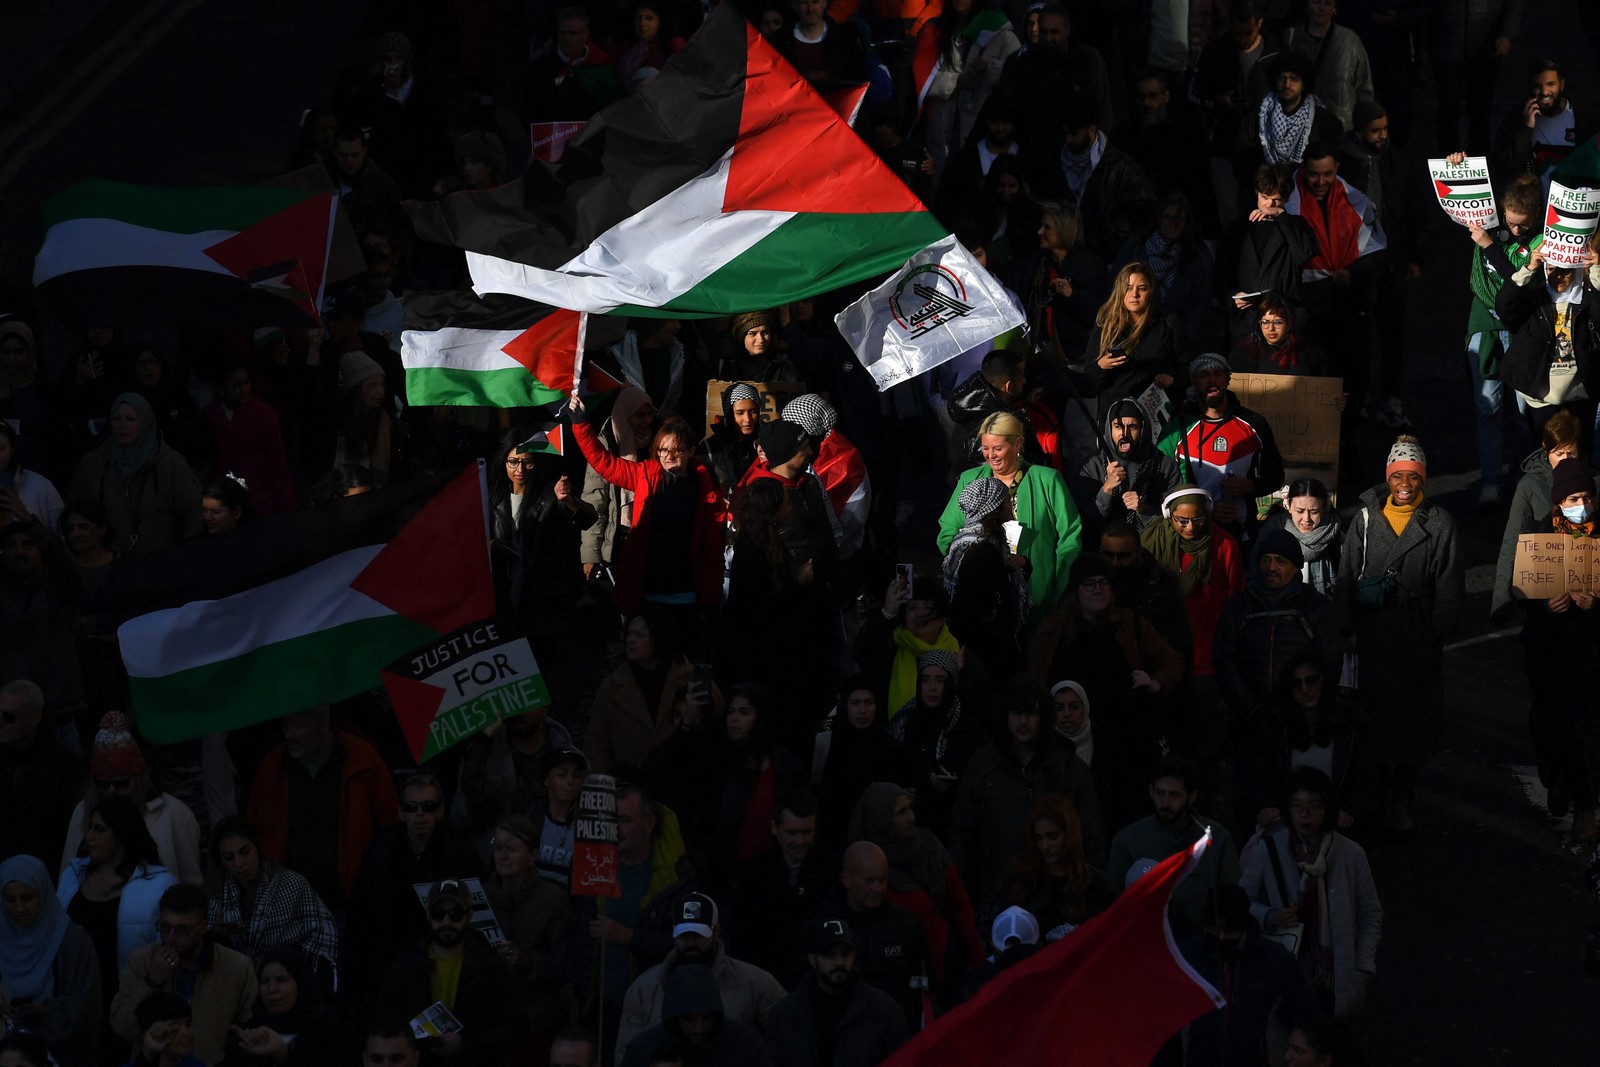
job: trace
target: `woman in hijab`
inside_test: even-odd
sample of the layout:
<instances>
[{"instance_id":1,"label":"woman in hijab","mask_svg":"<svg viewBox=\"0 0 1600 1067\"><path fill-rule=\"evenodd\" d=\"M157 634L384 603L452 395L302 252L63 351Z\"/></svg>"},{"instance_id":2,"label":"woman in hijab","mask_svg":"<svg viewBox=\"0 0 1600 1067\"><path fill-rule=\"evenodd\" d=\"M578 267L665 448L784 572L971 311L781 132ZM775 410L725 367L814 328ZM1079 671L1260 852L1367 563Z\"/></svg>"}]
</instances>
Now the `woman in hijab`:
<instances>
[{"instance_id":1,"label":"woman in hijab","mask_svg":"<svg viewBox=\"0 0 1600 1067\"><path fill-rule=\"evenodd\" d=\"M598 520L580 536L580 556L586 580L602 567L615 567L631 529L632 491L610 484L591 467L586 470L581 495L584 502L594 508ZM609 416L599 431L600 444L610 453L626 460L637 461L652 437L657 411L644 389L629 385L618 393Z\"/></svg>"},{"instance_id":2,"label":"woman in hijab","mask_svg":"<svg viewBox=\"0 0 1600 1067\"><path fill-rule=\"evenodd\" d=\"M761 419L762 397L753 385L743 382L735 382L722 392L722 415L712 423L710 437L703 446L705 463L725 494L731 493L756 459L757 433Z\"/></svg>"},{"instance_id":3,"label":"woman in hijab","mask_svg":"<svg viewBox=\"0 0 1600 1067\"><path fill-rule=\"evenodd\" d=\"M184 458L164 443L151 405L137 393L123 393L113 402L110 412L110 434L104 443L83 457L71 482L68 498L93 500L104 509L112 532L112 550L124 554L146 554L166 549L202 533L201 484Z\"/></svg>"},{"instance_id":4,"label":"woman in hijab","mask_svg":"<svg viewBox=\"0 0 1600 1067\"><path fill-rule=\"evenodd\" d=\"M338 1023L317 992L322 984L306 957L293 945L282 945L266 950L257 959L258 999L244 1027L234 1027L224 1061L244 1067L264 1067L283 1063L292 1067L315 1067L335 1059L340 1032Z\"/></svg>"},{"instance_id":5,"label":"woman in hijab","mask_svg":"<svg viewBox=\"0 0 1600 1067\"><path fill-rule=\"evenodd\" d=\"M856 798L874 781L890 781L911 787L915 785L914 772L901 745L889 736L885 725L887 718L876 688L864 673L848 677L840 687L837 703L821 721L816 736L812 758L812 780L819 798L818 835L837 851L842 851L850 814Z\"/></svg>"},{"instance_id":6,"label":"woman in hijab","mask_svg":"<svg viewBox=\"0 0 1600 1067\"><path fill-rule=\"evenodd\" d=\"M950 627L957 640L973 649L995 677L1009 679L1026 666L1021 643L1023 625L1031 610L1030 565L1027 558L1013 553L1003 528L1009 509L1009 493L998 479L982 478L970 482L956 497L965 521L950 543L943 564L943 583L950 600Z\"/></svg>"},{"instance_id":7,"label":"woman in hijab","mask_svg":"<svg viewBox=\"0 0 1600 1067\"><path fill-rule=\"evenodd\" d=\"M915 914L923 929L934 979L945 989L959 989L963 971L983 959L983 948L977 932L972 904L951 858L937 836L918 825L911 796L903 787L890 782L875 782L865 790L852 813L848 837L852 843L866 839L882 848L889 861L888 901Z\"/></svg>"},{"instance_id":8,"label":"woman in hijab","mask_svg":"<svg viewBox=\"0 0 1600 1067\"><path fill-rule=\"evenodd\" d=\"M1211 648L1217 622L1228 597L1244 588L1243 556L1238 544L1227 531L1211 524L1212 498L1208 491L1188 483L1180 485L1162 500L1164 522L1149 524L1140 534L1142 544L1157 562L1178 576L1195 639L1195 649L1190 671L1194 677L1214 677Z\"/></svg>"},{"instance_id":9,"label":"woman in hijab","mask_svg":"<svg viewBox=\"0 0 1600 1067\"><path fill-rule=\"evenodd\" d=\"M1055 710L1055 732L1057 743L1071 743L1075 755L1088 766L1100 805L1103 823L1108 827L1120 827L1141 816L1149 803L1141 772L1135 769L1122 742L1091 715L1091 703L1084 686L1076 680L1062 680L1051 687L1052 704Z\"/></svg>"},{"instance_id":10,"label":"woman in hijab","mask_svg":"<svg viewBox=\"0 0 1600 1067\"><path fill-rule=\"evenodd\" d=\"M1329 490L1319 479L1301 478L1291 482L1281 509L1275 509L1263 525L1262 536L1276 528L1287 528L1299 543L1304 561L1300 575L1308 586L1325 596L1332 597L1336 583L1343 538L1337 510L1332 506Z\"/></svg>"},{"instance_id":11,"label":"woman in hijab","mask_svg":"<svg viewBox=\"0 0 1600 1067\"><path fill-rule=\"evenodd\" d=\"M4 901L0 922L0 975L11 1024L44 1040L60 1067L91 1067L95 1062L94 1052L101 1013L101 992L96 952L88 933L70 919L57 897L43 861L23 854L0 863L0 901Z\"/></svg>"},{"instance_id":12,"label":"woman in hijab","mask_svg":"<svg viewBox=\"0 0 1600 1067\"><path fill-rule=\"evenodd\" d=\"M1445 637L1454 629L1466 592L1453 518L1444 509L1425 499L1427 460L1415 436L1401 435L1389 452L1385 483L1360 495L1361 508L1345 537L1335 603L1355 640L1361 679L1371 681L1361 687L1361 698L1383 768L1390 830L1403 837L1414 830L1411 811L1417 770L1440 745L1445 707L1441 677Z\"/></svg>"},{"instance_id":13,"label":"woman in hijab","mask_svg":"<svg viewBox=\"0 0 1600 1067\"><path fill-rule=\"evenodd\" d=\"M960 671L957 656L939 648L923 654L918 663L915 696L896 711L889 725L889 735L903 746L912 765L920 821L935 833L943 834L947 830L959 778L975 750L987 741L986 732L976 719L964 713L957 689Z\"/></svg>"}]
</instances>

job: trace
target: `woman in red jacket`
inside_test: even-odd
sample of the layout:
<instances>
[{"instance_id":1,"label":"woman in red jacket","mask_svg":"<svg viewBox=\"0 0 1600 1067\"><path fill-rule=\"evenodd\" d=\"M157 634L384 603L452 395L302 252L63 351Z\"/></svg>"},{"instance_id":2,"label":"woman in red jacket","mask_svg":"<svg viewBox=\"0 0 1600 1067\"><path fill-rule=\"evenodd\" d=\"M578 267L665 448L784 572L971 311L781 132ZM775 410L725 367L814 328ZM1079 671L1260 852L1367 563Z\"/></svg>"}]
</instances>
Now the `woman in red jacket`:
<instances>
[{"instance_id":1,"label":"woman in red jacket","mask_svg":"<svg viewBox=\"0 0 1600 1067\"><path fill-rule=\"evenodd\" d=\"M722 592L724 508L710 473L694 457L695 436L683 419L668 415L650 443L648 457L639 461L624 460L605 450L593 429L585 423L583 402L574 396L571 405L573 436L588 463L607 482L633 492L632 531L624 546L617 566L615 606L631 616L645 603L707 608L720 604Z\"/></svg>"}]
</instances>

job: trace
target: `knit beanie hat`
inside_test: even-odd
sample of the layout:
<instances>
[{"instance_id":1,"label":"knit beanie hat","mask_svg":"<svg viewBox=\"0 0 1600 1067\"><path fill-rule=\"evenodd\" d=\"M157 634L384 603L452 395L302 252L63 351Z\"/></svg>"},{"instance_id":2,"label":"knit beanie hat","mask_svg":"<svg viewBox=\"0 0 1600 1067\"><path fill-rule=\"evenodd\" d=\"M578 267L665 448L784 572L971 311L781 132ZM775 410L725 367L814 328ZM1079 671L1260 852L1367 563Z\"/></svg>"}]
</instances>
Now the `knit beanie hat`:
<instances>
[{"instance_id":1,"label":"knit beanie hat","mask_svg":"<svg viewBox=\"0 0 1600 1067\"><path fill-rule=\"evenodd\" d=\"M758 432L758 441L766 458L768 469L776 468L786 463L799 452L804 441L805 434L801 427L791 422L778 420L761 423Z\"/></svg>"},{"instance_id":2,"label":"knit beanie hat","mask_svg":"<svg viewBox=\"0 0 1600 1067\"><path fill-rule=\"evenodd\" d=\"M121 711L109 711L102 717L93 744L90 762L90 775L96 779L116 779L129 777L146 772L148 767L126 717Z\"/></svg>"},{"instance_id":3,"label":"knit beanie hat","mask_svg":"<svg viewBox=\"0 0 1600 1067\"><path fill-rule=\"evenodd\" d=\"M776 332L777 326L777 317L775 312L771 310L762 310L739 314L733 317L731 324L731 334L735 344L742 344L745 335L754 328L764 325Z\"/></svg>"},{"instance_id":4,"label":"knit beanie hat","mask_svg":"<svg viewBox=\"0 0 1600 1067\"><path fill-rule=\"evenodd\" d=\"M1304 565L1303 551L1298 540L1286 527L1276 527L1262 535L1258 541L1254 554L1257 559L1266 554L1273 554L1289 560L1298 568Z\"/></svg>"},{"instance_id":5,"label":"knit beanie hat","mask_svg":"<svg viewBox=\"0 0 1600 1067\"><path fill-rule=\"evenodd\" d=\"M837 412L818 394L805 394L795 398L784 406L780 418L801 426L810 437L820 440L827 437L837 423Z\"/></svg>"},{"instance_id":6,"label":"knit beanie hat","mask_svg":"<svg viewBox=\"0 0 1600 1067\"><path fill-rule=\"evenodd\" d=\"M1416 473L1420 479L1426 480L1426 457L1416 438L1408 436L1400 436L1389 451L1385 473L1385 479L1398 471L1410 471Z\"/></svg>"},{"instance_id":7,"label":"knit beanie hat","mask_svg":"<svg viewBox=\"0 0 1600 1067\"><path fill-rule=\"evenodd\" d=\"M1191 377L1203 372L1216 371L1231 373L1231 369L1225 358L1220 353L1208 352L1196 356L1189 362L1189 373Z\"/></svg>"},{"instance_id":8,"label":"knit beanie hat","mask_svg":"<svg viewBox=\"0 0 1600 1067\"><path fill-rule=\"evenodd\" d=\"M1586 492L1595 493L1595 481L1579 459L1568 457L1560 461L1553 470L1553 482L1550 496L1552 506L1560 506L1567 497L1577 493Z\"/></svg>"},{"instance_id":9,"label":"knit beanie hat","mask_svg":"<svg viewBox=\"0 0 1600 1067\"><path fill-rule=\"evenodd\" d=\"M364 352L353 350L341 355L339 365L339 387L341 392L347 392L359 386L367 380L384 375L384 370L379 364Z\"/></svg>"},{"instance_id":10,"label":"knit beanie hat","mask_svg":"<svg viewBox=\"0 0 1600 1067\"><path fill-rule=\"evenodd\" d=\"M1083 553L1078 556L1071 565L1069 576L1069 587L1077 587L1090 578L1098 577L1112 579L1112 571L1105 557L1097 553Z\"/></svg>"}]
</instances>

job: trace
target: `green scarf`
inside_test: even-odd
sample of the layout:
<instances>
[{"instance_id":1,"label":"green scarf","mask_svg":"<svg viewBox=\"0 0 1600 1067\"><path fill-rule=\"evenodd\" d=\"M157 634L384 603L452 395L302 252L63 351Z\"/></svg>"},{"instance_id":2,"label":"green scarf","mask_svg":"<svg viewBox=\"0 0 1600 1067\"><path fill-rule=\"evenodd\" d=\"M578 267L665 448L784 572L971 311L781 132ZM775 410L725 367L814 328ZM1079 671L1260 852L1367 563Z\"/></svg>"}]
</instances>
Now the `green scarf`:
<instances>
[{"instance_id":1,"label":"green scarf","mask_svg":"<svg viewBox=\"0 0 1600 1067\"><path fill-rule=\"evenodd\" d=\"M957 655L960 647L946 624L932 644L925 642L903 626L897 626L893 632L893 640L896 647L889 680L888 699L889 719L917 696L918 661L926 653L937 648Z\"/></svg>"},{"instance_id":2,"label":"green scarf","mask_svg":"<svg viewBox=\"0 0 1600 1067\"><path fill-rule=\"evenodd\" d=\"M1211 534L1209 524L1205 535L1193 540L1183 540L1169 521L1150 523L1141 533L1141 543L1161 565L1179 576L1180 589L1185 598L1209 583L1212 575L1210 558ZM1183 557L1186 553L1192 558L1188 570L1183 567Z\"/></svg>"}]
</instances>

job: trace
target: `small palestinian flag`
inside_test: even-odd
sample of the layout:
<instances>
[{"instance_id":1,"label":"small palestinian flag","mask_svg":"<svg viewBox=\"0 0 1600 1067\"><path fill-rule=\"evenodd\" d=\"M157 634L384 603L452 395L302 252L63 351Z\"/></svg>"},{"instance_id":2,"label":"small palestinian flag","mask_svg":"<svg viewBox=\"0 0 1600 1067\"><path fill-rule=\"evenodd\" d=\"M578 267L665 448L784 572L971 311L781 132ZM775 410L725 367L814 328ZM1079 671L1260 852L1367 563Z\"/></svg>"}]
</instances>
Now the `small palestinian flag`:
<instances>
[{"instance_id":1,"label":"small palestinian flag","mask_svg":"<svg viewBox=\"0 0 1600 1067\"><path fill-rule=\"evenodd\" d=\"M661 317L709 317L768 307L812 296L888 272L947 232L898 177L731 4L714 9L682 52L640 91L600 111L568 146L558 169L533 168L519 180L486 192L464 192L410 208L419 237L466 249L475 290L508 293L560 307Z\"/></svg>"},{"instance_id":2,"label":"small palestinian flag","mask_svg":"<svg viewBox=\"0 0 1600 1067\"><path fill-rule=\"evenodd\" d=\"M564 432L563 427L559 424L549 429L537 432L525 441L515 447L514 451L519 454L537 453L559 455L565 455Z\"/></svg>"},{"instance_id":3,"label":"small palestinian flag","mask_svg":"<svg viewBox=\"0 0 1600 1067\"><path fill-rule=\"evenodd\" d=\"M318 318L337 202L333 193L269 187L180 189L139 186L89 179L54 196L44 208L45 238L35 262L34 285L67 321L124 326L245 326L310 324Z\"/></svg>"},{"instance_id":4,"label":"small palestinian flag","mask_svg":"<svg viewBox=\"0 0 1600 1067\"><path fill-rule=\"evenodd\" d=\"M384 666L420 644L494 613L483 467L476 463L459 473L334 502L326 507L250 522L234 532L141 560L132 575L118 575L112 593L168 595L177 605L146 612L118 628L120 648L142 734L155 743L168 743L237 728L375 689Z\"/></svg>"},{"instance_id":5,"label":"small palestinian flag","mask_svg":"<svg viewBox=\"0 0 1600 1067\"><path fill-rule=\"evenodd\" d=\"M1434 179L1436 195L1442 200L1467 201L1477 201L1492 197L1492 185L1488 177L1452 180L1448 182Z\"/></svg>"},{"instance_id":6,"label":"small palestinian flag","mask_svg":"<svg viewBox=\"0 0 1600 1067\"><path fill-rule=\"evenodd\" d=\"M573 390L576 369L584 341L585 315L497 293L481 299L470 292L431 292L408 297L405 309L406 325L401 337L408 401L414 405L499 407L506 408L541 406L562 401Z\"/></svg>"}]
</instances>

